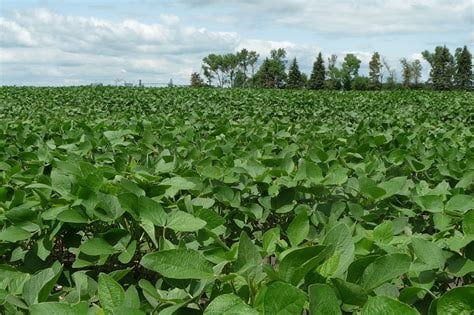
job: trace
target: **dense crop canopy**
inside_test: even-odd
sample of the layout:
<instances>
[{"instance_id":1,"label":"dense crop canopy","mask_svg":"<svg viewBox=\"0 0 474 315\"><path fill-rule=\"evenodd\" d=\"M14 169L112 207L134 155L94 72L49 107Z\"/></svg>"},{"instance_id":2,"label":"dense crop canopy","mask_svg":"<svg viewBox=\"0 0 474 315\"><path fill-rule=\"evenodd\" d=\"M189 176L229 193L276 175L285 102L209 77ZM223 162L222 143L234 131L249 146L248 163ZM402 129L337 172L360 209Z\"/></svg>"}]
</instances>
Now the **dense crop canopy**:
<instances>
[{"instance_id":1,"label":"dense crop canopy","mask_svg":"<svg viewBox=\"0 0 474 315\"><path fill-rule=\"evenodd\" d=\"M341 314L348 311L363 314L470 314L474 309L474 255L474 94L459 92L406 92L355 93L260 90L90 88L0 88L0 313L63 314L285 314Z\"/></svg>"}]
</instances>

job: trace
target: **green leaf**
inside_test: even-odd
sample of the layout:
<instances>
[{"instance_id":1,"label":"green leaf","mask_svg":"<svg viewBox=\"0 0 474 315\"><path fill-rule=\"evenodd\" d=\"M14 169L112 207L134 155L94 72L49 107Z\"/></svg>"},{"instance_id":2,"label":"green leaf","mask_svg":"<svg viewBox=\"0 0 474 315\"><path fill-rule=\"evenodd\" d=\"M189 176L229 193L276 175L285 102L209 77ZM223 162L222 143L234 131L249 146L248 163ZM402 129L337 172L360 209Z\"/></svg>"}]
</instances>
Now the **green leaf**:
<instances>
[{"instance_id":1,"label":"green leaf","mask_svg":"<svg viewBox=\"0 0 474 315\"><path fill-rule=\"evenodd\" d=\"M28 305L46 301L50 294L52 289L54 286L62 271L61 265L57 262L55 262L52 267L42 270L36 274L26 281L23 287L23 292L22 294L23 298Z\"/></svg>"},{"instance_id":2,"label":"green leaf","mask_svg":"<svg viewBox=\"0 0 474 315\"><path fill-rule=\"evenodd\" d=\"M266 231L263 235L262 240L263 244L263 248L266 253L272 253L275 251L276 247L277 244L280 239L280 228L276 227Z\"/></svg>"},{"instance_id":3,"label":"green leaf","mask_svg":"<svg viewBox=\"0 0 474 315\"><path fill-rule=\"evenodd\" d=\"M473 314L474 310L474 286L466 286L452 289L439 298L436 305L437 314L444 315L468 315Z\"/></svg>"},{"instance_id":4,"label":"green leaf","mask_svg":"<svg viewBox=\"0 0 474 315\"><path fill-rule=\"evenodd\" d=\"M306 301L306 297L304 292L289 284L282 282L278 281L272 283L267 289L264 296L263 301L263 313L266 315L290 315L301 314L304 305Z\"/></svg>"},{"instance_id":5,"label":"green leaf","mask_svg":"<svg viewBox=\"0 0 474 315\"><path fill-rule=\"evenodd\" d=\"M113 315L143 315L147 314L145 312L138 309L136 309L128 307L120 306L122 307L117 307L113 309ZM162 312L160 312L161 315L161 313L165 314Z\"/></svg>"},{"instance_id":6,"label":"green leaf","mask_svg":"<svg viewBox=\"0 0 474 315\"><path fill-rule=\"evenodd\" d=\"M118 258L121 263L125 264L129 263L132 259L134 257L137 246L137 241L135 240L133 240L126 248L118 257Z\"/></svg>"},{"instance_id":7,"label":"green leaf","mask_svg":"<svg viewBox=\"0 0 474 315\"><path fill-rule=\"evenodd\" d=\"M82 303L72 305L70 304L58 302L44 302L32 305L31 305L29 309L31 315L45 315L43 314L52 315L80 315L84 314L84 315L88 313L88 306L86 302L80 302Z\"/></svg>"},{"instance_id":8,"label":"green leaf","mask_svg":"<svg viewBox=\"0 0 474 315\"><path fill-rule=\"evenodd\" d=\"M305 276L309 272L313 270L323 262L327 257L333 253L333 246L325 246L319 245L317 246L307 247L294 250L284 256L280 263L278 271L280 278L296 286Z\"/></svg>"},{"instance_id":9,"label":"green leaf","mask_svg":"<svg viewBox=\"0 0 474 315\"><path fill-rule=\"evenodd\" d=\"M370 264L365 269L362 275L361 282L360 284L365 290L370 291L383 284L384 283L402 275L403 274L409 271L411 263L410 255L396 253L394 254L389 254L378 258Z\"/></svg>"},{"instance_id":10,"label":"green leaf","mask_svg":"<svg viewBox=\"0 0 474 315\"><path fill-rule=\"evenodd\" d=\"M152 199L144 196L140 196L138 200L138 209L140 218L151 221L155 225L161 227L165 225L166 219L166 213L163 208L159 203Z\"/></svg>"},{"instance_id":11,"label":"green leaf","mask_svg":"<svg viewBox=\"0 0 474 315\"><path fill-rule=\"evenodd\" d=\"M98 294L100 303L103 308L108 312L112 313L113 309L120 306L124 303L125 297L125 293L123 289L120 284L115 281L112 277L104 273L100 273L98 279Z\"/></svg>"},{"instance_id":12,"label":"green leaf","mask_svg":"<svg viewBox=\"0 0 474 315\"><path fill-rule=\"evenodd\" d=\"M474 209L474 196L470 195L454 195L446 204L445 209L448 211L454 211L464 213L472 209Z\"/></svg>"},{"instance_id":13,"label":"green leaf","mask_svg":"<svg viewBox=\"0 0 474 315\"><path fill-rule=\"evenodd\" d=\"M464 234L467 235L474 235L474 210L471 210L464 214L462 225Z\"/></svg>"},{"instance_id":14,"label":"green leaf","mask_svg":"<svg viewBox=\"0 0 474 315\"><path fill-rule=\"evenodd\" d=\"M241 273L244 272L250 268L258 266L262 264L262 258L257 247L253 244L251 240L245 232L242 232L239 240L238 255L236 260L234 264L234 270Z\"/></svg>"},{"instance_id":15,"label":"green leaf","mask_svg":"<svg viewBox=\"0 0 474 315\"><path fill-rule=\"evenodd\" d=\"M216 297L211 302L204 311L204 315L236 315L241 314L258 315L259 313L248 305L244 303L241 298L231 293L229 294L223 294Z\"/></svg>"},{"instance_id":16,"label":"green leaf","mask_svg":"<svg viewBox=\"0 0 474 315\"><path fill-rule=\"evenodd\" d=\"M79 251L87 255L93 256L108 255L114 254L116 251L112 245L111 245L105 240L101 238L94 238L86 240L79 248Z\"/></svg>"},{"instance_id":17,"label":"green leaf","mask_svg":"<svg viewBox=\"0 0 474 315\"><path fill-rule=\"evenodd\" d=\"M205 166L200 172L202 176L213 179L218 179L222 177L223 175L223 171L221 168L214 166L208 165L210 166Z\"/></svg>"},{"instance_id":18,"label":"green leaf","mask_svg":"<svg viewBox=\"0 0 474 315\"><path fill-rule=\"evenodd\" d=\"M309 309L311 315L342 314L340 307L341 302L339 300L336 295L336 293L331 286L324 284L316 284L309 286L308 290L309 296L309 300L310 304Z\"/></svg>"},{"instance_id":19,"label":"green leaf","mask_svg":"<svg viewBox=\"0 0 474 315\"><path fill-rule=\"evenodd\" d=\"M183 211L175 211L169 215L169 217L167 220L166 226L171 229L178 232L191 232L199 230L205 227L207 223L203 220L199 219L188 213Z\"/></svg>"},{"instance_id":20,"label":"green leaf","mask_svg":"<svg viewBox=\"0 0 474 315\"><path fill-rule=\"evenodd\" d=\"M420 196L415 199L415 202L425 211L432 212L430 213L435 213L442 212L444 208L443 200L442 196L434 195L427 195L425 196Z\"/></svg>"},{"instance_id":21,"label":"green leaf","mask_svg":"<svg viewBox=\"0 0 474 315\"><path fill-rule=\"evenodd\" d=\"M352 237L351 232L345 224L341 223L329 230L324 239L322 243L325 245L330 245L334 246L334 252L333 256L339 256L339 260L337 269L333 272L332 276L337 277L341 276L347 269L354 259L355 246Z\"/></svg>"},{"instance_id":22,"label":"green leaf","mask_svg":"<svg viewBox=\"0 0 474 315\"><path fill-rule=\"evenodd\" d=\"M309 222L306 211L301 211L292 221L289 225L286 232L291 245L295 247L301 243L305 239L309 232Z\"/></svg>"},{"instance_id":23,"label":"green leaf","mask_svg":"<svg viewBox=\"0 0 474 315\"><path fill-rule=\"evenodd\" d=\"M17 242L23 240L29 239L31 237L31 233L23 229L16 226L10 226L0 232L0 241L7 242Z\"/></svg>"},{"instance_id":24,"label":"green leaf","mask_svg":"<svg viewBox=\"0 0 474 315\"><path fill-rule=\"evenodd\" d=\"M385 192L383 198L387 198L394 195L401 193L406 184L407 180L407 177L403 176L404 177L396 177L389 180L390 181L383 182L377 185L378 187L382 188Z\"/></svg>"},{"instance_id":25,"label":"green leaf","mask_svg":"<svg viewBox=\"0 0 474 315\"><path fill-rule=\"evenodd\" d=\"M56 219L63 222L72 223L84 223L84 224L89 222L89 220L83 212L82 210L76 209L68 209L61 212L57 215Z\"/></svg>"},{"instance_id":26,"label":"green leaf","mask_svg":"<svg viewBox=\"0 0 474 315\"><path fill-rule=\"evenodd\" d=\"M140 299L137 291L134 285L130 285L126 291L125 290L123 306L135 309L139 309L140 307Z\"/></svg>"},{"instance_id":27,"label":"green leaf","mask_svg":"<svg viewBox=\"0 0 474 315\"><path fill-rule=\"evenodd\" d=\"M343 280L338 278L333 278L331 280L338 292L344 304L353 305L363 306L366 302L368 298L367 294L363 288L356 284L349 282Z\"/></svg>"},{"instance_id":28,"label":"green leaf","mask_svg":"<svg viewBox=\"0 0 474 315\"><path fill-rule=\"evenodd\" d=\"M364 177L360 178L359 177L359 182L360 192L367 197L374 199L380 198L386 194L386 191L382 188L378 187L376 183L371 179Z\"/></svg>"},{"instance_id":29,"label":"green leaf","mask_svg":"<svg viewBox=\"0 0 474 315\"><path fill-rule=\"evenodd\" d=\"M412 238L412 245L416 256L423 262L429 266L433 268L438 268L442 270L444 267L446 259L441 248L434 243L420 238Z\"/></svg>"},{"instance_id":30,"label":"green leaf","mask_svg":"<svg viewBox=\"0 0 474 315\"><path fill-rule=\"evenodd\" d=\"M192 190L196 188L196 184L189 180L179 176L175 176L177 177L168 178L162 181L161 184L162 185L170 186L179 190Z\"/></svg>"},{"instance_id":31,"label":"green leaf","mask_svg":"<svg viewBox=\"0 0 474 315\"><path fill-rule=\"evenodd\" d=\"M386 244L390 242L393 238L394 230L392 221L386 221L381 224L376 226L373 233L375 241Z\"/></svg>"},{"instance_id":32,"label":"green leaf","mask_svg":"<svg viewBox=\"0 0 474 315\"><path fill-rule=\"evenodd\" d=\"M328 174L324 180L323 184L328 185L334 185L338 186L344 184L347 180L348 179L347 172L348 174L348 169L339 166L334 168L330 169Z\"/></svg>"},{"instance_id":33,"label":"green leaf","mask_svg":"<svg viewBox=\"0 0 474 315\"><path fill-rule=\"evenodd\" d=\"M159 273L166 277L174 279L210 279L214 277L213 271L210 265L206 260L203 255L196 251L191 249L172 249L148 254L141 259L140 264L146 268Z\"/></svg>"},{"instance_id":34,"label":"green leaf","mask_svg":"<svg viewBox=\"0 0 474 315\"><path fill-rule=\"evenodd\" d=\"M382 315L380 314L389 315L419 315L418 311L403 303L391 298L383 296L378 296L374 297L369 297L368 301L364 306L362 310L362 315Z\"/></svg>"}]
</instances>

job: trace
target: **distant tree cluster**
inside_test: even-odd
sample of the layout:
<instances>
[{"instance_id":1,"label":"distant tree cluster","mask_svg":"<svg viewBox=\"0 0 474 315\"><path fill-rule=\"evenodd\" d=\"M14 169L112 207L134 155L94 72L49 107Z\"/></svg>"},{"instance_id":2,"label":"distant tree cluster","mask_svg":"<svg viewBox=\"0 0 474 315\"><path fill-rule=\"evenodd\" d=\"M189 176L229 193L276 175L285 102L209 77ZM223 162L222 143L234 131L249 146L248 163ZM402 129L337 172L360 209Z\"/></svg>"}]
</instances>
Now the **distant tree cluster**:
<instances>
[{"instance_id":1,"label":"distant tree cluster","mask_svg":"<svg viewBox=\"0 0 474 315\"><path fill-rule=\"evenodd\" d=\"M447 90L456 89L473 90L472 56L467 47L456 49L454 57L446 46L437 46L434 52L424 51L421 56L431 65L430 76L427 82L421 82L422 72L422 65L420 60L401 59L401 81L398 80L396 71L378 52L374 52L369 63L369 72L367 77L359 74L361 62L355 54L347 53L339 64L337 55L330 55L326 64L320 51L313 64L312 71L309 77L299 69L298 59L293 58L287 67L288 61L285 49L273 49L256 70L259 55L254 51L243 49L238 52L221 55L215 54L210 54L203 59L201 74L194 72L191 77L191 87L207 86L230 87L249 87L272 88L303 89L319 90L323 89L336 90L374 90L404 88L410 89L423 88L432 88L436 90ZM384 68L387 75L384 80Z\"/></svg>"}]
</instances>

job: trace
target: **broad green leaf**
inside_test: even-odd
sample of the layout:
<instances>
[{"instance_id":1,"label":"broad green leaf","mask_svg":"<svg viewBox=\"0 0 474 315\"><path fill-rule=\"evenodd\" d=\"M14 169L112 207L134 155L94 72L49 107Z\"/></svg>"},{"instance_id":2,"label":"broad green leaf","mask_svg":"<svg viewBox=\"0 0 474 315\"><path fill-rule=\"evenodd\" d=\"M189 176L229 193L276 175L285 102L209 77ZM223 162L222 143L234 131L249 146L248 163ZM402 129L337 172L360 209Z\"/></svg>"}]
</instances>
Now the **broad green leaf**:
<instances>
[{"instance_id":1,"label":"broad green leaf","mask_svg":"<svg viewBox=\"0 0 474 315\"><path fill-rule=\"evenodd\" d=\"M462 225L464 234L467 235L474 235L474 210L471 210L464 214Z\"/></svg>"},{"instance_id":2,"label":"broad green leaf","mask_svg":"<svg viewBox=\"0 0 474 315\"><path fill-rule=\"evenodd\" d=\"M205 227L207 223L203 220L199 219L188 213L183 211L176 211L168 215L170 216L167 218L166 226L171 229L178 232L191 232L196 231Z\"/></svg>"},{"instance_id":3,"label":"broad green leaf","mask_svg":"<svg viewBox=\"0 0 474 315\"><path fill-rule=\"evenodd\" d=\"M140 307L140 299L137 291L134 285L130 285L124 294L124 299L123 306L135 309L139 309Z\"/></svg>"},{"instance_id":4,"label":"broad green leaf","mask_svg":"<svg viewBox=\"0 0 474 315\"><path fill-rule=\"evenodd\" d=\"M389 243L393 238L394 231L393 226L393 222L391 221L386 221L381 224L376 226L373 233L374 237L374 240L381 243Z\"/></svg>"},{"instance_id":5,"label":"broad green leaf","mask_svg":"<svg viewBox=\"0 0 474 315\"><path fill-rule=\"evenodd\" d=\"M380 314L389 315L419 315L418 311L403 303L391 298L383 296L378 296L374 297L369 297L368 301L364 306L362 310L362 315L382 315Z\"/></svg>"},{"instance_id":6,"label":"broad green leaf","mask_svg":"<svg viewBox=\"0 0 474 315\"><path fill-rule=\"evenodd\" d=\"M100 273L98 279L98 292L99 300L101 305L108 313L112 313L113 309L120 306L124 303L125 297L125 293L123 289L120 284L115 281L112 277L104 273Z\"/></svg>"},{"instance_id":7,"label":"broad green leaf","mask_svg":"<svg viewBox=\"0 0 474 315\"><path fill-rule=\"evenodd\" d=\"M68 209L66 210L61 212L57 215L56 219L63 222L72 223L84 223L84 224L89 222L89 220L83 212L82 210L76 209Z\"/></svg>"},{"instance_id":8,"label":"broad green leaf","mask_svg":"<svg viewBox=\"0 0 474 315\"><path fill-rule=\"evenodd\" d=\"M292 246L297 246L305 239L308 234L309 230L309 222L306 211L301 211L292 221L289 225L286 232L289 240Z\"/></svg>"},{"instance_id":9,"label":"broad green leaf","mask_svg":"<svg viewBox=\"0 0 474 315\"><path fill-rule=\"evenodd\" d=\"M303 291L289 284L282 282L277 281L268 286L267 290L266 290L263 302L263 314L268 315L287 315L301 314L304 305L306 301L306 297Z\"/></svg>"},{"instance_id":10,"label":"broad green leaf","mask_svg":"<svg viewBox=\"0 0 474 315\"><path fill-rule=\"evenodd\" d=\"M345 224L341 223L329 230L324 239L323 242L324 245L329 245L334 246L334 256L339 256L339 260L337 268L332 275L334 277L339 277L347 271L347 269L354 259L354 255L355 247L352 238L351 232Z\"/></svg>"},{"instance_id":11,"label":"broad green leaf","mask_svg":"<svg viewBox=\"0 0 474 315\"><path fill-rule=\"evenodd\" d=\"M333 248L332 246L325 246L319 245L317 246L307 247L294 250L284 256L280 263L278 271L280 278L296 286L305 276L309 272L313 270L317 267L327 258L332 254Z\"/></svg>"},{"instance_id":12,"label":"broad green leaf","mask_svg":"<svg viewBox=\"0 0 474 315\"><path fill-rule=\"evenodd\" d=\"M442 270L444 267L446 259L441 248L434 243L423 239L414 237L412 240L412 245L416 256L423 262L433 268L438 268Z\"/></svg>"},{"instance_id":13,"label":"broad green leaf","mask_svg":"<svg viewBox=\"0 0 474 315\"><path fill-rule=\"evenodd\" d=\"M338 186L344 184L347 180L348 178L347 173L348 173L348 169L341 167L335 167L337 168L330 169L329 172L325 178L323 183L327 185L336 185Z\"/></svg>"},{"instance_id":14,"label":"broad green leaf","mask_svg":"<svg viewBox=\"0 0 474 315\"><path fill-rule=\"evenodd\" d=\"M272 253L275 251L276 247L277 244L280 239L280 229L276 227L268 230L264 233L262 239L263 245L263 249L268 253Z\"/></svg>"},{"instance_id":15,"label":"broad green leaf","mask_svg":"<svg viewBox=\"0 0 474 315\"><path fill-rule=\"evenodd\" d=\"M403 176L404 177L396 177L389 180L390 181L383 182L377 185L378 187L382 188L385 192L383 198L387 198L394 195L401 193L407 182L407 177Z\"/></svg>"},{"instance_id":16,"label":"broad green leaf","mask_svg":"<svg viewBox=\"0 0 474 315\"><path fill-rule=\"evenodd\" d=\"M215 203L215 200L210 198L203 198L197 197L199 198L195 198L191 201L193 206L198 207L202 207L206 209L208 209L212 207Z\"/></svg>"},{"instance_id":17,"label":"broad green leaf","mask_svg":"<svg viewBox=\"0 0 474 315\"><path fill-rule=\"evenodd\" d=\"M380 198L386 195L386 191L382 188L377 186L376 182L371 179L364 177L360 178L359 179L359 184L360 192L367 197L374 199Z\"/></svg>"},{"instance_id":18,"label":"broad green leaf","mask_svg":"<svg viewBox=\"0 0 474 315\"><path fill-rule=\"evenodd\" d=\"M61 265L56 261L51 268L44 269L39 272L26 281L23 287L23 298L28 305L34 304L47 301L52 289L56 283L57 280L61 274L62 270Z\"/></svg>"},{"instance_id":19,"label":"broad green leaf","mask_svg":"<svg viewBox=\"0 0 474 315\"><path fill-rule=\"evenodd\" d=\"M205 315L237 315L241 314L258 315L259 313L248 305L240 298L234 294L230 293L231 294L223 294L218 296L214 299L211 302L207 307L204 312Z\"/></svg>"},{"instance_id":20,"label":"broad green leaf","mask_svg":"<svg viewBox=\"0 0 474 315\"><path fill-rule=\"evenodd\" d=\"M398 277L405 273L409 271L411 263L410 255L402 254L394 253L396 254L389 254L378 258L368 265L363 272L360 284L365 290L370 291L381 285L386 282Z\"/></svg>"},{"instance_id":21,"label":"broad green leaf","mask_svg":"<svg viewBox=\"0 0 474 315\"><path fill-rule=\"evenodd\" d=\"M87 255L95 256L106 255L110 255L115 253L116 251L112 245L111 245L105 240L101 238L93 238L87 240L79 247L79 251Z\"/></svg>"},{"instance_id":22,"label":"broad green leaf","mask_svg":"<svg viewBox=\"0 0 474 315\"><path fill-rule=\"evenodd\" d=\"M146 254L141 260L140 264L144 267L159 273L166 277L174 279L210 279L214 277L213 271L210 264L206 260L203 255L196 251L191 249L173 249Z\"/></svg>"},{"instance_id":23,"label":"broad green leaf","mask_svg":"<svg viewBox=\"0 0 474 315\"><path fill-rule=\"evenodd\" d=\"M166 213L161 205L157 202L150 198L144 196L140 196L138 200L138 210L140 218L143 219L148 220L157 226L164 226L166 221Z\"/></svg>"},{"instance_id":24,"label":"broad green leaf","mask_svg":"<svg viewBox=\"0 0 474 315\"><path fill-rule=\"evenodd\" d=\"M237 259L234 264L234 270L241 273L246 271L251 268L259 266L262 262L262 258L257 247L253 244L251 240L245 232L242 232L239 239L239 243Z\"/></svg>"},{"instance_id":25,"label":"broad green leaf","mask_svg":"<svg viewBox=\"0 0 474 315\"><path fill-rule=\"evenodd\" d=\"M358 285L350 282L347 282L341 279L333 278L331 280L339 294L338 294L341 298L341 299L344 304L355 305L361 306L365 304L368 298L368 296L364 289Z\"/></svg>"},{"instance_id":26,"label":"broad green leaf","mask_svg":"<svg viewBox=\"0 0 474 315\"><path fill-rule=\"evenodd\" d=\"M80 315L84 314L84 315L88 313L88 306L86 302L80 302L82 303L72 305L67 303L55 302L41 302L43 303L34 304L30 306L29 310L31 315L42 315L46 314L51 315Z\"/></svg>"},{"instance_id":27,"label":"broad green leaf","mask_svg":"<svg viewBox=\"0 0 474 315\"><path fill-rule=\"evenodd\" d=\"M415 201L422 209L422 210L434 213L442 212L444 208L443 200L441 196L435 195L428 195L424 196L420 196L415 199Z\"/></svg>"},{"instance_id":28,"label":"broad green leaf","mask_svg":"<svg viewBox=\"0 0 474 315\"><path fill-rule=\"evenodd\" d=\"M29 239L31 237L31 233L19 227L15 226L10 226L0 232L0 241L7 242L17 242L23 240Z\"/></svg>"},{"instance_id":29,"label":"broad green leaf","mask_svg":"<svg viewBox=\"0 0 474 315\"><path fill-rule=\"evenodd\" d=\"M205 166L201 171L201 175L208 178L214 179L218 179L222 177L223 175L223 171L221 168L214 166Z\"/></svg>"},{"instance_id":30,"label":"broad green leaf","mask_svg":"<svg viewBox=\"0 0 474 315\"><path fill-rule=\"evenodd\" d=\"M134 256L136 251L137 245L137 241L135 240L134 239L118 257L119 261L124 264L126 264L130 262Z\"/></svg>"},{"instance_id":31,"label":"broad green leaf","mask_svg":"<svg viewBox=\"0 0 474 315\"><path fill-rule=\"evenodd\" d=\"M472 209L474 209L474 196L470 195L456 195L447 201L445 208L448 211L454 211L464 213Z\"/></svg>"},{"instance_id":32,"label":"broad green leaf","mask_svg":"<svg viewBox=\"0 0 474 315\"><path fill-rule=\"evenodd\" d=\"M437 314L448 315L466 315L473 314L474 310L474 286L466 286L452 289L446 293L437 300L436 306Z\"/></svg>"},{"instance_id":33,"label":"broad green leaf","mask_svg":"<svg viewBox=\"0 0 474 315\"><path fill-rule=\"evenodd\" d=\"M166 179L161 182L161 185L165 185L170 186L179 190L191 190L195 188L196 188L196 184L189 180L182 177L177 176L170 178Z\"/></svg>"},{"instance_id":34,"label":"broad green leaf","mask_svg":"<svg viewBox=\"0 0 474 315\"><path fill-rule=\"evenodd\" d=\"M143 315L147 314L145 312L138 309L136 309L128 307L120 306L122 307L117 307L113 309L113 315Z\"/></svg>"},{"instance_id":35,"label":"broad green leaf","mask_svg":"<svg viewBox=\"0 0 474 315\"><path fill-rule=\"evenodd\" d=\"M310 304L309 309L311 315L342 314L340 307L341 303L336 294L334 290L331 286L324 284L315 284L310 286L309 287L308 292L309 296L309 300Z\"/></svg>"}]
</instances>

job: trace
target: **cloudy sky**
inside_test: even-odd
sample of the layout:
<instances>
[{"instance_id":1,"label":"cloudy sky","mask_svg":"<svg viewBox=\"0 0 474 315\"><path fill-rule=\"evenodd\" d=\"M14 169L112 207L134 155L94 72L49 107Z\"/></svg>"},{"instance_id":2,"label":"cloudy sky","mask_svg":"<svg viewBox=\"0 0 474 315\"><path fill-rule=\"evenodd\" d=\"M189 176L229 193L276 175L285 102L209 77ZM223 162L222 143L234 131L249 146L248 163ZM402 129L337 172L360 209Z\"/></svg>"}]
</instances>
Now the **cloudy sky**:
<instances>
[{"instance_id":1,"label":"cloudy sky","mask_svg":"<svg viewBox=\"0 0 474 315\"><path fill-rule=\"evenodd\" d=\"M0 0L0 85L71 85L98 82L110 84L119 79L134 83L141 79L145 82L168 82L171 77L175 83L188 84L190 72L199 71L202 58L208 54L233 52L244 47L259 52L262 60L272 48L285 47L290 58L297 57L303 70L309 72L316 53L321 50L325 56L335 53L342 58L348 52L356 53L363 62L361 72L365 74L371 53L378 50L394 66L398 66L400 57L418 58L423 50L432 49L437 45L446 45L453 51L456 47L467 45L474 50L474 0L322 0L314 1L292 0L103 0L40 0ZM425 76L429 66L424 63Z\"/></svg>"}]
</instances>

